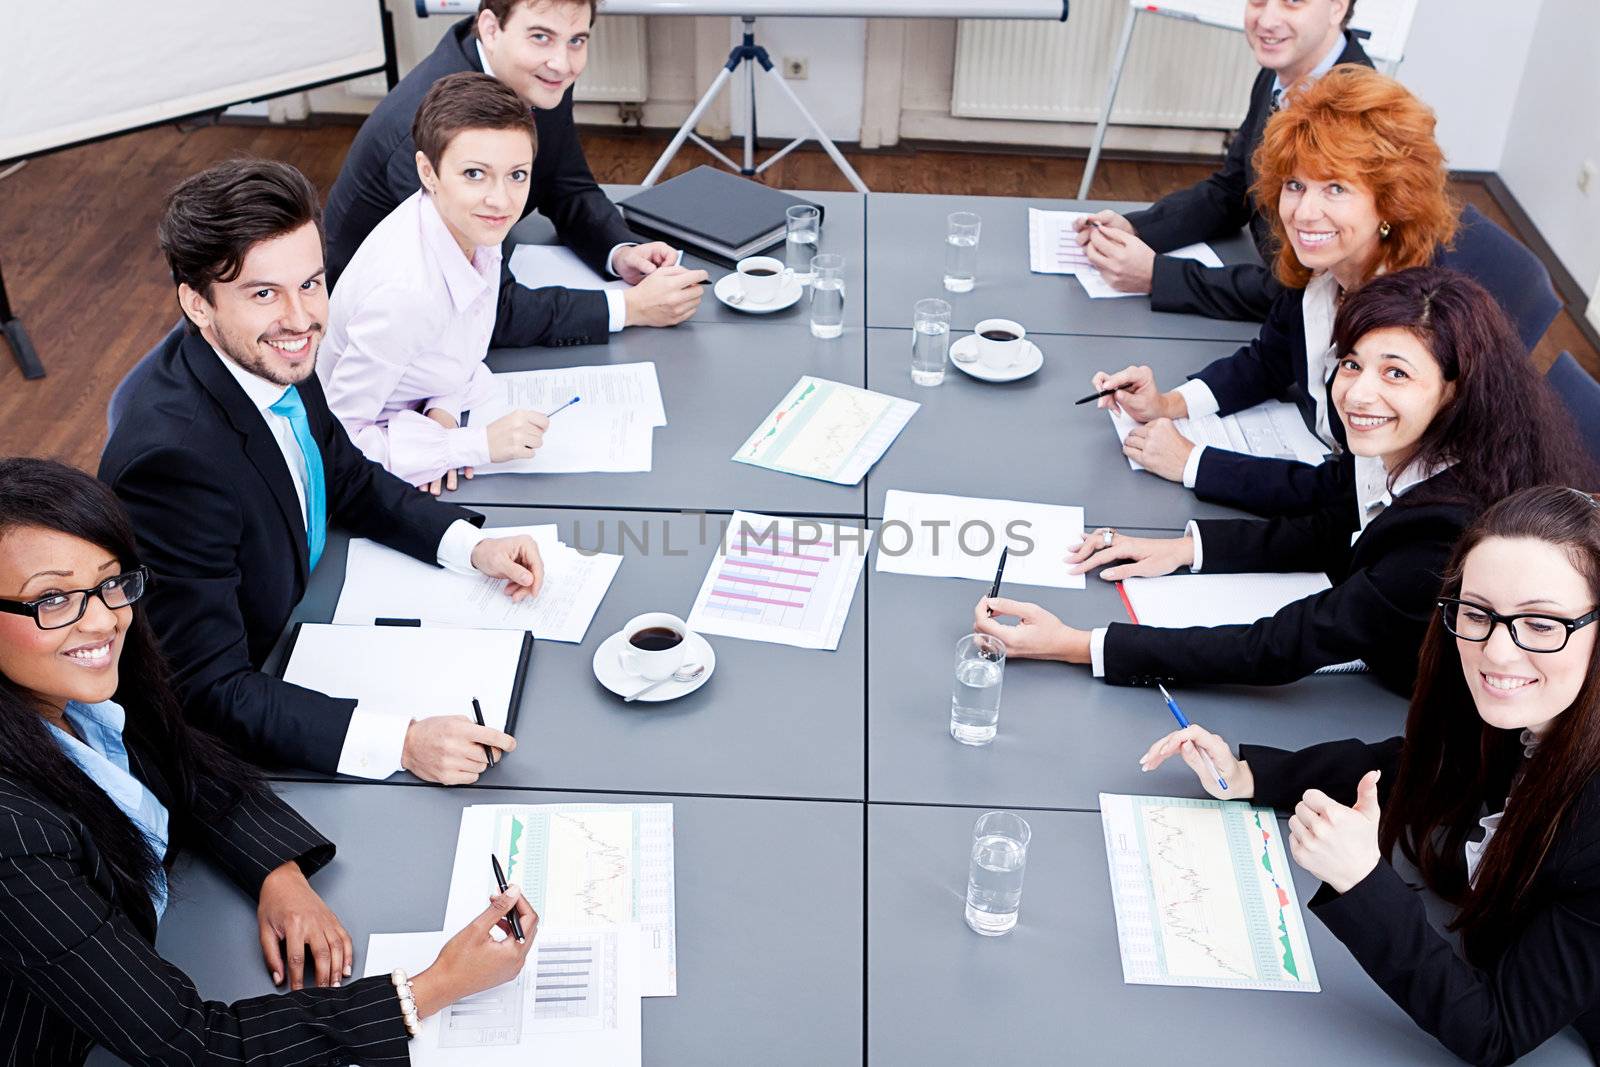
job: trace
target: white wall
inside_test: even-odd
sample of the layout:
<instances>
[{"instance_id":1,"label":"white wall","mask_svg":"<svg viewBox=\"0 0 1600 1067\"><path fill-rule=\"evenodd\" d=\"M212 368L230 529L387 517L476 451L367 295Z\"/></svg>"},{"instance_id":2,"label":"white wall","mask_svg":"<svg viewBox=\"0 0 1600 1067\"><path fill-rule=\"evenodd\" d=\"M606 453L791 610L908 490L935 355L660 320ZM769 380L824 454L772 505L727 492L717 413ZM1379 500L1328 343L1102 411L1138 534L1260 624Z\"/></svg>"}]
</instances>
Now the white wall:
<instances>
[{"instance_id":1,"label":"white wall","mask_svg":"<svg viewBox=\"0 0 1600 1067\"><path fill-rule=\"evenodd\" d=\"M808 60L809 78L787 82L832 139L855 142L860 138L865 70L866 24L864 19L759 18L756 22L756 42L766 48L781 74L783 57L791 56ZM764 83L771 79L757 67L757 132L763 137L791 138L810 134L809 127L778 87ZM746 110L746 89L742 70L728 91L732 108L732 129L737 136L744 133ZM730 48L742 39L741 22L731 19Z\"/></svg>"},{"instance_id":2,"label":"white wall","mask_svg":"<svg viewBox=\"0 0 1600 1067\"><path fill-rule=\"evenodd\" d=\"M1600 5L1593 0L1544 0L1526 69L1521 79L1500 170L1503 179L1567 269L1591 296L1600 298L1600 174L1591 180L1587 194L1580 192L1577 182L1580 169L1587 160L1600 168Z\"/></svg>"}]
</instances>

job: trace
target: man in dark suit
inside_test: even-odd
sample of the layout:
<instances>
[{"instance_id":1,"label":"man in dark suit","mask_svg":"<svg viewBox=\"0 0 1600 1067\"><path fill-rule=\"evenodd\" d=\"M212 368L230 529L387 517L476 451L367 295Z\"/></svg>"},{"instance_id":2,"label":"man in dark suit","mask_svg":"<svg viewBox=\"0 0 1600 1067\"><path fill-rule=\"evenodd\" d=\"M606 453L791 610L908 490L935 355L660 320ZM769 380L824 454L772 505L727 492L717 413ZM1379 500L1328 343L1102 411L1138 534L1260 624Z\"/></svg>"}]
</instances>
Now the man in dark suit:
<instances>
[{"instance_id":1,"label":"man in dark suit","mask_svg":"<svg viewBox=\"0 0 1600 1067\"><path fill-rule=\"evenodd\" d=\"M1275 253L1270 224L1257 210L1250 192L1256 177L1251 159L1285 90L1303 79L1316 78L1338 64L1373 65L1355 35L1347 29L1357 0L1247 0L1244 17L1246 38L1262 69L1252 87L1247 115L1230 143L1222 168L1197 185L1166 196L1149 208L1126 216L1106 210L1078 222L1079 238L1091 262L1111 285L1124 292L1149 293L1154 311L1198 314L1221 319L1263 321L1280 287L1267 267L1252 264L1209 268L1197 262L1160 254L1192 244L1231 236L1247 223L1263 262L1270 264Z\"/></svg>"},{"instance_id":2,"label":"man in dark suit","mask_svg":"<svg viewBox=\"0 0 1600 1067\"><path fill-rule=\"evenodd\" d=\"M536 209L553 222L559 238L600 275L621 277L632 287L622 291L574 290L552 286L530 289L515 282L506 256L492 346L600 344L628 325L671 326L690 318L699 305L705 273L676 266L677 252L662 242L640 243L593 178L581 148L573 118L573 84L584 68L596 0L480 0L479 14L451 26L435 49L381 102L359 131L329 196L326 215L330 289L367 235L420 185L411 125L422 100L435 81L459 72L488 73L512 88L534 112L537 146L524 215Z\"/></svg>"},{"instance_id":3,"label":"man in dark suit","mask_svg":"<svg viewBox=\"0 0 1600 1067\"><path fill-rule=\"evenodd\" d=\"M190 718L258 760L382 779L402 767L430 781L472 782L487 764L485 745L509 752L512 738L462 717L459 708L416 708L410 720L290 684L260 671L319 559L330 523L450 570L507 579L510 596L535 596L543 572L538 550L529 537L489 538L475 528L483 518L418 492L361 455L329 410L313 369L328 313L319 208L314 187L291 165L257 160L234 160L190 177L171 194L159 231L187 325L154 352L103 452L99 474L131 512L142 555L154 574L147 608ZM426 664L376 665L376 669L428 669Z\"/></svg>"}]
</instances>

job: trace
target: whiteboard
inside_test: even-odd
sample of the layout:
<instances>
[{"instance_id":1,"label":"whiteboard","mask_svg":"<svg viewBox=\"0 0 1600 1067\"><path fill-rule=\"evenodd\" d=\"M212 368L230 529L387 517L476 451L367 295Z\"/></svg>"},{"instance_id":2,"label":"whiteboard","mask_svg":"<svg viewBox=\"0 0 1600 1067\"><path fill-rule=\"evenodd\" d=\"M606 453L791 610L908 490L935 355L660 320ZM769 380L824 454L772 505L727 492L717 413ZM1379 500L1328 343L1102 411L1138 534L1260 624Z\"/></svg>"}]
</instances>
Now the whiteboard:
<instances>
[{"instance_id":1,"label":"whiteboard","mask_svg":"<svg viewBox=\"0 0 1600 1067\"><path fill-rule=\"evenodd\" d=\"M1364 43L1364 49L1375 62L1397 64L1403 57L1406 43L1416 11L1417 0L1358 0L1350 28L1368 31L1371 35ZM1130 0L1131 7L1236 30L1243 30L1244 0L1159 0L1153 3L1148 0Z\"/></svg>"},{"instance_id":2,"label":"whiteboard","mask_svg":"<svg viewBox=\"0 0 1600 1067\"><path fill-rule=\"evenodd\" d=\"M382 68L385 60L379 0L267 0L245 4L232 0L159 0L151 4L117 0L62 0L47 4L0 1L0 159L30 155L66 145Z\"/></svg>"},{"instance_id":3,"label":"whiteboard","mask_svg":"<svg viewBox=\"0 0 1600 1067\"><path fill-rule=\"evenodd\" d=\"M1066 19L1069 0L985 0L980 5L971 0L605 0L600 13L607 15L684 15L821 17L932 18L1043 19L1062 21Z\"/></svg>"}]
</instances>

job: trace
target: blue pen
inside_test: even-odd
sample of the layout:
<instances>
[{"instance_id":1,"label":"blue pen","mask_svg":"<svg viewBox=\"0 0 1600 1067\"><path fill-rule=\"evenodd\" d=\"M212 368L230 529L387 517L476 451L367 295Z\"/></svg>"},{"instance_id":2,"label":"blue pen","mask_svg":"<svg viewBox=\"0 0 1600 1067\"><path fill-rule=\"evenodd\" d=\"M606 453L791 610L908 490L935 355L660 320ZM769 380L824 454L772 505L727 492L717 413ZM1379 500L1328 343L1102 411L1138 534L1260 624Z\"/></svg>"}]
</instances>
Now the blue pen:
<instances>
[{"instance_id":1,"label":"blue pen","mask_svg":"<svg viewBox=\"0 0 1600 1067\"><path fill-rule=\"evenodd\" d=\"M1165 688L1158 684L1161 693L1164 698L1169 709L1176 720L1180 728L1188 728L1191 724L1187 718ZM1196 747L1207 770L1217 782L1223 791L1228 791L1229 787L1226 781L1219 773L1208 753L1197 744Z\"/></svg>"},{"instance_id":2,"label":"blue pen","mask_svg":"<svg viewBox=\"0 0 1600 1067\"><path fill-rule=\"evenodd\" d=\"M570 400L551 411L547 414L547 418L551 417L568 407L581 401L581 396L573 396Z\"/></svg>"}]
</instances>

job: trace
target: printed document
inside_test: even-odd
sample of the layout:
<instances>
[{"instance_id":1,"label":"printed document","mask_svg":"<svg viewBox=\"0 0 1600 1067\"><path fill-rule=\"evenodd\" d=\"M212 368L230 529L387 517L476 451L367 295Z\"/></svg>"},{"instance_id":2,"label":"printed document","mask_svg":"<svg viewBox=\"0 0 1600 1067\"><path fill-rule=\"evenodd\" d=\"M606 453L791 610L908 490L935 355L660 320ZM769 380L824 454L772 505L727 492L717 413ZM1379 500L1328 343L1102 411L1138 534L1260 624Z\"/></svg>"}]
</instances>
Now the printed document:
<instances>
[{"instance_id":1,"label":"printed document","mask_svg":"<svg viewBox=\"0 0 1600 1067\"><path fill-rule=\"evenodd\" d=\"M844 485L857 485L897 437L921 404L816 377L804 375L736 452L735 461Z\"/></svg>"},{"instance_id":2,"label":"printed document","mask_svg":"<svg viewBox=\"0 0 1600 1067\"><path fill-rule=\"evenodd\" d=\"M1194 419L1184 418L1173 420L1174 428L1192 443L1255 456L1292 460L1313 465L1320 464L1329 454L1328 447L1307 428L1297 406L1283 401L1268 401L1225 417L1213 414ZM1128 434L1140 424L1126 413L1107 408L1120 442L1126 441ZM1129 457L1130 468L1137 471L1145 468Z\"/></svg>"},{"instance_id":3,"label":"printed document","mask_svg":"<svg viewBox=\"0 0 1600 1067\"><path fill-rule=\"evenodd\" d=\"M1117 298L1141 295L1119 291L1106 282L1090 261L1083 247L1079 245L1074 227L1077 220L1088 217L1092 213L1029 208L1030 267L1034 273L1072 274L1077 278L1089 296L1094 299ZM1177 258L1196 260L1209 267L1222 267L1222 261L1208 244L1198 243L1179 248L1165 254Z\"/></svg>"},{"instance_id":4,"label":"printed document","mask_svg":"<svg viewBox=\"0 0 1600 1067\"><path fill-rule=\"evenodd\" d=\"M1009 548L1004 585L1029 585L1076 589L1086 588L1085 576L1071 574L1064 557L1083 540L1083 509L1079 507L888 490L879 534L876 570L880 572L963 578L992 582L1002 548Z\"/></svg>"}]
</instances>

